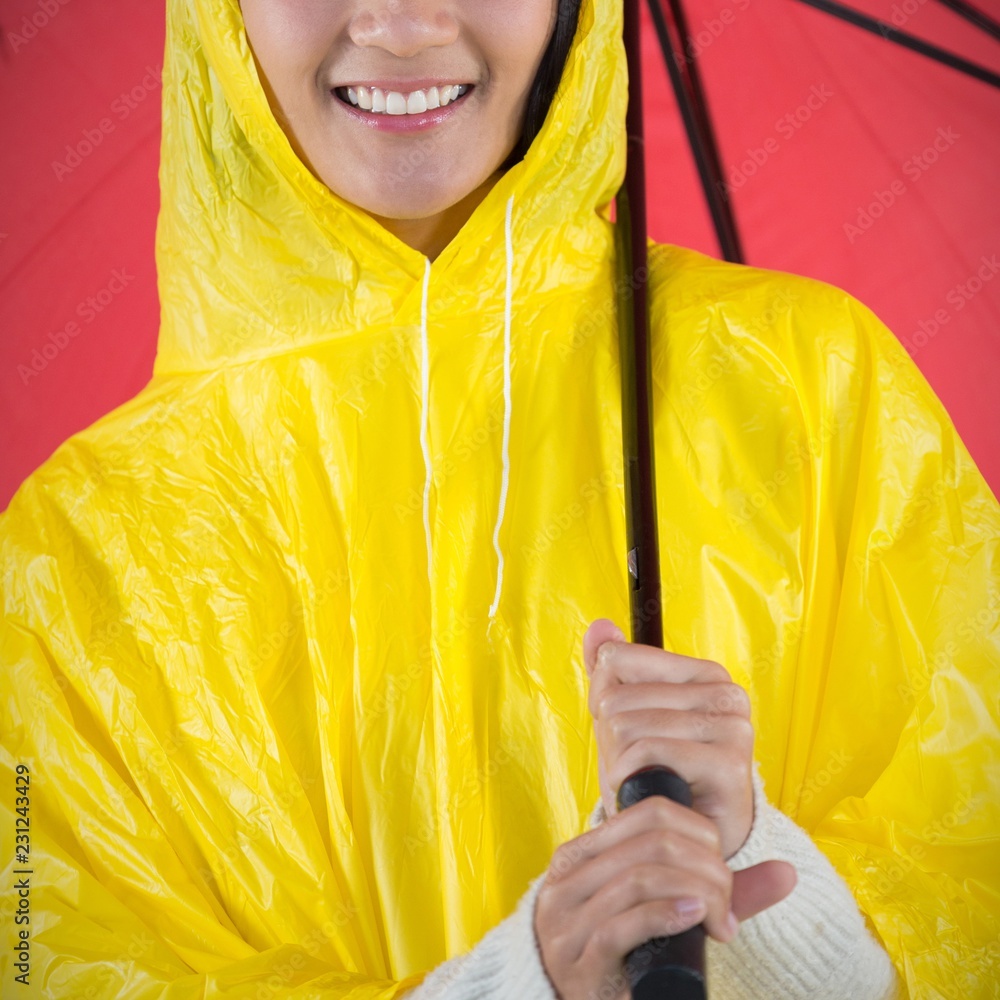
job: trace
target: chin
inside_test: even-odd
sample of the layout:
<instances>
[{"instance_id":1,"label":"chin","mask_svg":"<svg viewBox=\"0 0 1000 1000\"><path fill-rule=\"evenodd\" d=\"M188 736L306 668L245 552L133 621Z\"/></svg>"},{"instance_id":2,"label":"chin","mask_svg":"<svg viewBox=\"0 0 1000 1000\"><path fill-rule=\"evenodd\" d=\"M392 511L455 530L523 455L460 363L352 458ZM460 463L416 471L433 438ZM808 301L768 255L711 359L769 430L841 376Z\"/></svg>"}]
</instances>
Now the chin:
<instances>
[{"instance_id":1,"label":"chin","mask_svg":"<svg viewBox=\"0 0 1000 1000\"><path fill-rule=\"evenodd\" d=\"M477 188L481 182L473 178L466 184L452 176L437 183L432 179L417 176L418 171L414 169L409 177L402 173L382 172L378 185L356 186L350 190L329 185L348 201L374 216L389 219L408 220L428 218L446 212Z\"/></svg>"}]
</instances>

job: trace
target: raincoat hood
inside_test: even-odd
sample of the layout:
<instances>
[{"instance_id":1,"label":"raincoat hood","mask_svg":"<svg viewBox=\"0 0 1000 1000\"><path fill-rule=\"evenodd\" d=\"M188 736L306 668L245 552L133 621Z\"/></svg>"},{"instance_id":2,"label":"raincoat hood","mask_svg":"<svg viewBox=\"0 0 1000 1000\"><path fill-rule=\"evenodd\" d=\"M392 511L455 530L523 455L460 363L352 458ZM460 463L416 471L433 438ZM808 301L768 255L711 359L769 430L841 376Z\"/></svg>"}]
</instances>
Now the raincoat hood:
<instances>
[{"instance_id":1,"label":"raincoat hood","mask_svg":"<svg viewBox=\"0 0 1000 1000\"><path fill-rule=\"evenodd\" d=\"M613 228L606 210L624 171L625 64L615 0L585 0L561 86L529 154L496 184L433 264L333 194L301 164L268 109L234 0L168 0L160 216L156 243L163 321L153 381L141 394L66 443L20 489L0 519L4 587L0 647L0 771L8 787L31 775L31 987L17 995L388 998L404 993L442 962L468 951L505 918L559 845L581 833L600 793L581 637L594 617L628 621ZM844 292L803 278L730 265L679 248L649 247L657 492L666 649L720 662L752 700L756 755L771 801L806 829L845 880L913 996L988 996L1000 923L997 713L1000 510L934 394L891 333ZM0 826L15 830L11 794L0 799Z\"/></svg>"},{"instance_id":2,"label":"raincoat hood","mask_svg":"<svg viewBox=\"0 0 1000 1000\"><path fill-rule=\"evenodd\" d=\"M492 361L503 370L496 393L503 398L501 476L496 499L495 588L490 617L498 610L504 563L500 537L508 490L514 324L527 350L537 330L529 302L589 286L608 260L611 235L605 212L625 174L624 120L627 92L620 4L593 0L582 3L575 40L545 121L525 157L505 173L434 263L395 237L362 210L333 193L298 157L269 107L246 36L238 0L197 0L171 5L165 71L161 182L163 207L157 225L157 261L162 315L155 374L209 369L345 338L374 340L403 323L419 328L420 381L410 387L421 409L420 445L424 461L422 512L428 553L433 549L430 515L433 472L429 424L433 418L430 344L455 335L492 339L501 351ZM416 142L412 168L418 169L426 147Z\"/></svg>"},{"instance_id":3,"label":"raincoat hood","mask_svg":"<svg viewBox=\"0 0 1000 1000\"><path fill-rule=\"evenodd\" d=\"M344 337L375 336L379 329L417 316L427 261L423 254L400 241L362 210L338 197L302 163L270 110L247 40L237 0L193 0L169 5L161 170L162 208L158 224L157 257L162 315L156 373L199 370ZM624 117L628 94L619 2L584 0L574 42L548 116L523 160L507 171L432 266L428 299L429 324L486 308L502 316L507 263L504 251L505 218L511 206L510 237L515 256L511 307L516 314L527 302L591 277L595 264L588 242L608 226L597 213L605 210L623 180L625 160ZM418 143L413 168L417 170L424 152Z\"/></svg>"}]
</instances>

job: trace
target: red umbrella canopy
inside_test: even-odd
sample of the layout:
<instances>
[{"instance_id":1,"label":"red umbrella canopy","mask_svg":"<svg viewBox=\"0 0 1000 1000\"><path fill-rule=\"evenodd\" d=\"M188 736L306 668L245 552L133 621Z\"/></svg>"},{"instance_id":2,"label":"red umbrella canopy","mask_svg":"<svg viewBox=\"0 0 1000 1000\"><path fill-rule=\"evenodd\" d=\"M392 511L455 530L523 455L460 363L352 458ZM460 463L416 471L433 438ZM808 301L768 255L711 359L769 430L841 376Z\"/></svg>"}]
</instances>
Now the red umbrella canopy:
<instances>
[{"instance_id":1,"label":"red umbrella canopy","mask_svg":"<svg viewBox=\"0 0 1000 1000\"><path fill-rule=\"evenodd\" d=\"M1000 92L791 0L684 0L693 40L689 52L701 69L748 263L811 275L844 287L874 309L904 342L953 417L961 435L996 493L1000 488L1000 401L993 385L1000 367L1000 202L994 188L1000 153ZM6 152L0 163L0 374L0 506L61 441L138 392L150 376L159 323L153 243L158 197L160 78L164 39L164 6L109 0L97 5L58 0L7 0L0 15L0 113ZM652 27L646 15L644 33L649 227L652 238L719 253ZM999 71L1000 45L932 0L867 0L862 9Z\"/></svg>"},{"instance_id":2,"label":"red umbrella canopy","mask_svg":"<svg viewBox=\"0 0 1000 1000\"><path fill-rule=\"evenodd\" d=\"M159 120L165 21L163 6L106 0L96 5L65 0L7 0L0 9L0 124L5 143L0 163L0 329L0 506L5 506L20 482L64 440L135 394L150 378L159 322L153 243L158 203Z\"/></svg>"},{"instance_id":3,"label":"red umbrella canopy","mask_svg":"<svg viewBox=\"0 0 1000 1000\"><path fill-rule=\"evenodd\" d=\"M748 263L809 275L843 287L875 311L901 340L948 410L970 452L994 490L1000 492L1000 400L996 391L1000 369L1000 90L794 0L682 0L691 38L686 54L699 68L719 146L719 156ZM719 250L645 0L643 43L649 233L654 240L692 246L718 256ZM1000 73L1000 43L935 0L851 0L852 7ZM1000 21L1000 3L986 1L980 9Z\"/></svg>"}]
</instances>

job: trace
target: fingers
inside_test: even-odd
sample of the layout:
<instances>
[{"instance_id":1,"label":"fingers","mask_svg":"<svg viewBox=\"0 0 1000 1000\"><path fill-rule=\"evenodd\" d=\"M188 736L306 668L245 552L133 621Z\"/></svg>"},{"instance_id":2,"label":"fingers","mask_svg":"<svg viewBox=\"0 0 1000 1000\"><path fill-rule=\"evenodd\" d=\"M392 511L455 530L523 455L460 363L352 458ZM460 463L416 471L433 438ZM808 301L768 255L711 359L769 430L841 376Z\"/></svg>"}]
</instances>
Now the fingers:
<instances>
[{"instance_id":1,"label":"fingers","mask_svg":"<svg viewBox=\"0 0 1000 1000\"><path fill-rule=\"evenodd\" d=\"M687 866L693 874L706 881L716 880L728 894L729 879L723 875L719 850L686 836L675 829L660 827L633 834L623 841L584 861L575 869L572 880L567 879L561 896L568 905L577 906L585 904L610 883L616 874L641 859L651 864L668 867Z\"/></svg>"},{"instance_id":2,"label":"fingers","mask_svg":"<svg viewBox=\"0 0 1000 1000\"><path fill-rule=\"evenodd\" d=\"M691 682L706 683L731 682L730 674L721 665L713 661L684 656L653 647L605 639L598 644L592 633L593 625L585 637L585 655L591 680L589 700L590 711L596 718L600 700L607 690L617 685L670 682L679 685ZM603 638L604 633L595 630L596 635Z\"/></svg>"},{"instance_id":3,"label":"fingers","mask_svg":"<svg viewBox=\"0 0 1000 1000\"><path fill-rule=\"evenodd\" d=\"M678 908L682 903L686 905L688 900L655 900L634 905L628 909L611 911L590 937L584 940L579 960L588 964L609 965L617 958L618 965L634 949L654 938L676 935L699 923L704 910L680 912ZM579 946L575 940L572 947Z\"/></svg>"},{"instance_id":4,"label":"fingers","mask_svg":"<svg viewBox=\"0 0 1000 1000\"><path fill-rule=\"evenodd\" d=\"M745 688L731 681L719 682L673 684L659 682L606 685L595 706L598 715L607 717L614 714L639 710L670 709L680 711L701 712L713 718L730 714L739 715L749 719L752 711L749 696Z\"/></svg>"},{"instance_id":5,"label":"fingers","mask_svg":"<svg viewBox=\"0 0 1000 1000\"><path fill-rule=\"evenodd\" d=\"M785 861L769 860L735 873L732 886L731 906L738 919L743 920L755 915L785 898L792 892L797 882L797 872L793 865Z\"/></svg>"},{"instance_id":6,"label":"fingers","mask_svg":"<svg viewBox=\"0 0 1000 1000\"><path fill-rule=\"evenodd\" d=\"M616 794L622 783L641 768L657 765L668 766L684 777L691 789L692 797L707 806L713 798L723 799L752 797L752 755L753 733L742 728L736 733L738 722L726 725L726 729L734 733L730 740L706 742L649 735L624 744L614 743L615 753L606 772L607 781Z\"/></svg>"},{"instance_id":7,"label":"fingers","mask_svg":"<svg viewBox=\"0 0 1000 1000\"><path fill-rule=\"evenodd\" d=\"M654 911L666 916L678 927L673 934L704 921L706 931L721 941L728 941L734 935L729 923L732 874L720 859L719 855L676 836L666 838L661 834L648 834L640 841L634 840L610 853L610 857L589 863L580 874L581 878L601 876L593 894L582 904L589 923L596 923L643 903L660 903ZM690 900L697 904L697 909L684 911L678 908L681 900ZM664 860L637 863L636 857ZM622 858L622 852L632 852L630 857ZM661 928L656 934L668 933Z\"/></svg>"},{"instance_id":8,"label":"fingers","mask_svg":"<svg viewBox=\"0 0 1000 1000\"><path fill-rule=\"evenodd\" d=\"M580 912L578 936L566 944L575 960L583 949L590 929L606 921L612 914L646 903L658 903L647 912L647 917L685 921L685 928L705 920L707 931L725 941L733 935L728 923L732 874L721 858L719 833L713 822L678 804L659 796L644 800L594 830L561 846L553 856L546 882L547 904L562 913ZM702 901L696 913L682 914L677 908L678 901L687 897Z\"/></svg>"},{"instance_id":9,"label":"fingers","mask_svg":"<svg viewBox=\"0 0 1000 1000\"><path fill-rule=\"evenodd\" d=\"M598 734L620 753L639 740L661 737L677 740L708 743L717 742L731 742L742 748L752 748L754 732L750 719L742 715L657 707L602 713L595 722L603 730Z\"/></svg>"},{"instance_id":10,"label":"fingers","mask_svg":"<svg viewBox=\"0 0 1000 1000\"><path fill-rule=\"evenodd\" d=\"M718 663L668 652L657 648L607 639L614 626L606 620L597 620L588 631L584 643L591 670L588 706L594 719L598 750L598 768L602 799L607 815L615 814L615 795L626 778L642 768L660 764L675 769L691 787L693 809L715 820L723 836L724 858L734 854L747 837L753 818L752 767L754 736L748 691L733 682L727 670Z\"/></svg>"},{"instance_id":11,"label":"fingers","mask_svg":"<svg viewBox=\"0 0 1000 1000\"><path fill-rule=\"evenodd\" d=\"M628 996L618 984L622 983L622 960L633 950L651 939L676 935L700 923L722 942L731 940L739 926L718 899L718 886L726 881L713 874L706 883L667 864L648 862L631 863L627 861L582 906L566 907L553 887L544 884L536 905L534 924L544 966L560 997L577 998L612 995L618 1000ZM784 897L795 881L794 869L785 862L765 862L732 875L731 893L723 892L722 896L733 900L744 919ZM631 849L645 850L652 842L647 834L612 849L619 858ZM721 930L717 913L727 912ZM630 808L637 813L644 802Z\"/></svg>"},{"instance_id":12,"label":"fingers","mask_svg":"<svg viewBox=\"0 0 1000 1000\"><path fill-rule=\"evenodd\" d=\"M616 624L608 619L599 618L592 622L584 635L583 642L584 661L589 677L592 673L596 662L597 651L601 644L607 641L626 641L626 636Z\"/></svg>"},{"instance_id":13,"label":"fingers","mask_svg":"<svg viewBox=\"0 0 1000 1000\"><path fill-rule=\"evenodd\" d=\"M669 831L710 850L719 851L720 836L716 823L692 810L662 796L653 796L612 817L594 829L561 845L556 851L550 864L547 881L554 883L589 860L641 834L652 831ZM568 897L575 904L582 902L591 892Z\"/></svg>"}]
</instances>

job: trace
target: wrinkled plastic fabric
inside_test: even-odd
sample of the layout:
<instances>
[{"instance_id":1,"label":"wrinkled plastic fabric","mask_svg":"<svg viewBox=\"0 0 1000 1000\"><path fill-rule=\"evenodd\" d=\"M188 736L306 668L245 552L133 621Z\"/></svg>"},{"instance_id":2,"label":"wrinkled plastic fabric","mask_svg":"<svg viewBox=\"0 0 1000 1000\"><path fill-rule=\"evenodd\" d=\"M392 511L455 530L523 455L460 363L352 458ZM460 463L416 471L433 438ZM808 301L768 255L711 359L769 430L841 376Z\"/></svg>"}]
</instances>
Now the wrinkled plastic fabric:
<instances>
[{"instance_id":1,"label":"wrinkled plastic fabric","mask_svg":"<svg viewBox=\"0 0 1000 1000\"><path fill-rule=\"evenodd\" d=\"M580 640L593 617L628 620L612 229L605 210L623 176L626 85L617 2L587 0L561 89L529 156L504 176L432 267L428 291L430 552L422 523L425 470L421 447L420 305L425 259L333 195L298 160L266 106L234 0L169 2L158 258L163 316L155 378L139 396L69 441L23 485L0 521L4 581L0 715L4 888L3 995L165 998L397 997L504 919L559 844L581 833L600 792ZM991 996L1000 960L998 506L937 399L893 335L848 295L814 281L716 262L687 250L650 248L657 476L666 649L719 661L751 694L760 767L772 801L807 829L846 880L914 998ZM14 789L18 764L30 771L30 978L14 986ZM513 196L510 486L499 539L505 562L497 611L489 615L499 572L493 541L501 487L506 202Z\"/></svg>"}]
</instances>

